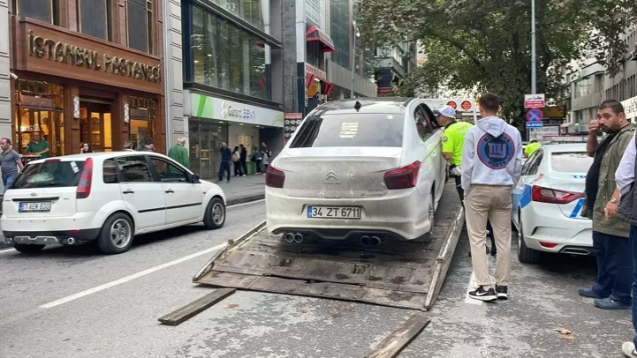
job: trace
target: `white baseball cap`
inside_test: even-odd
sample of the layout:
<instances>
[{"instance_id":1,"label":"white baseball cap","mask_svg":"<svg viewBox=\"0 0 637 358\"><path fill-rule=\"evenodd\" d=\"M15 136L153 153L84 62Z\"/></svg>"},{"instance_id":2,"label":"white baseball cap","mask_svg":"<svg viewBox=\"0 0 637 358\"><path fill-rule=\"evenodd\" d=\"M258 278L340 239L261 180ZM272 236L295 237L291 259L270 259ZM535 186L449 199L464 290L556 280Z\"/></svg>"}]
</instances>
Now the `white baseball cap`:
<instances>
[{"instance_id":1,"label":"white baseball cap","mask_svg":"<svg viewBox=\"0 0 637 358\"><path fill-rule=\"evenodd\" d=\"M442 116L455 119L456 115L456 110L451 107L452 106L444 105L439 111L440 115L442 115Z\"/></svg>"}]
</instances>

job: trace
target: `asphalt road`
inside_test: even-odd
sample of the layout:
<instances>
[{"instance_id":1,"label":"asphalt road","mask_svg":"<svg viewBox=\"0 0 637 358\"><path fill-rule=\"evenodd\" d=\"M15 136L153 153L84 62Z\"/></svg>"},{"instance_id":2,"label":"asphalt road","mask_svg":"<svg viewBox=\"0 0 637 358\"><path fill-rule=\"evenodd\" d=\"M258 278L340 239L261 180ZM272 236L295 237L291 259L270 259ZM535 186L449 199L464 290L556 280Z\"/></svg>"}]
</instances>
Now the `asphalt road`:
<instances>
[{"instance_id":1,"label":"asphalt road","mask_svg":"<svg viewBox=\"0 0 637 358\"><path fill-rule=\"evenodd\" d=\"M411 315L410 311L343 302L250 292L239 292L177 327L159 325L157 318L210 292L210 288L193 286L191 279L210 257L218 245L243 233L264 218L264 203L258 202L229 209L226 227L215 232L192 228L144 238L128 253L115 256L101 256L88 247L50 249L35 257L26 257L11 251L0 254L0 358L154 357L181 358L215 357L222 358L336 357L340 358L361 357ZM431 314L432 324L399 356L416 358L529 357L621 357L619 350L622 342L633 337L629 311L605 312L593 307L590 301L577 296L577 288L590 284L595 272L594 261L553 256L537 266L521 265L515 259L510 301L493 304L478 304L465 297L472 276L466 237L462 237L445 285ZM573 333L564 339L556 328L566 328Z\"/></svg>"}]
</instances>

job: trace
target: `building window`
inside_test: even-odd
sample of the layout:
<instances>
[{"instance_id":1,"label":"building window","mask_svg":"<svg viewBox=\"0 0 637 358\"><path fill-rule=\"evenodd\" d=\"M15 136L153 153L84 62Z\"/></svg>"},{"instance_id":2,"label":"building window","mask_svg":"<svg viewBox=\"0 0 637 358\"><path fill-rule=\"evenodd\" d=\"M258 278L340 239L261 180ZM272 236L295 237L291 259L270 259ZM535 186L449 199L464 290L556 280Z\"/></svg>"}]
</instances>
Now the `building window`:
<instances>
[{"instance_id":1,"label":"building window","mask_svg":"<svg viewBox=\"0 0 637 358\"><path fill-rule=\"evenodd\" d=\"M351 30L350 21L350 13L349 0L334 0L330 2L330 36L334 43L335 51L333 54L333 61L343 67L351 69L350 58L350 34Z\"/></svg>"},{"instance_id":2,"label":"building window","mask_svg":"<svg viewBox=\"0 0 637 358\"><path fill-rule=\"evenodd\" d=\"M18 16L25 17L53 24L58 26L60 25L59 6L59 0L13 0L13 8Z\"/></svg>"},{"instance_id":3,"label":"building window","mask_svg":"<svg viewBox=\"0 0 637 358\"><path fill-rule=\"evenodd\" d=\"M153 0L127 0L127 20L128 46L134 49L145 52L152 53L153 49Z\"/></svg>"},{"instance_id":4,"label":"building window","mask_svg":"<svg viewBox=\"0 0 637 358\"><path fill-rule=\"evenodd\" d=\"M264 24L269 22L269 14L267 11L263 11L264 8L269 8L269 0L213 0L213 2L218 4L219 6L254 26L260 30L264 31L265 27Z\"/></svg>"},{"instance_id":5,"label":"building window","mask_svg":"<svg viewBox=\"0 0 637 358\"><path fill-rule=\"evenodd\" d=\"M191 45L190 64L191 68L189 81L263 99L270 100L270 82L265 43L258 38L246 32L223 19L197 6L193 6L190 36Z\"/></svg>"},{"instance_id":6,"label":"building window","mask_svg":"<svg viewBox=\"0 0 637 358\"><path fill-rule=\"evenodd\" d=\"M77 15L79 26L79 30L81 33L109 41L112 41L112 0L77 0Z\"/></svg>"}]
</instances>

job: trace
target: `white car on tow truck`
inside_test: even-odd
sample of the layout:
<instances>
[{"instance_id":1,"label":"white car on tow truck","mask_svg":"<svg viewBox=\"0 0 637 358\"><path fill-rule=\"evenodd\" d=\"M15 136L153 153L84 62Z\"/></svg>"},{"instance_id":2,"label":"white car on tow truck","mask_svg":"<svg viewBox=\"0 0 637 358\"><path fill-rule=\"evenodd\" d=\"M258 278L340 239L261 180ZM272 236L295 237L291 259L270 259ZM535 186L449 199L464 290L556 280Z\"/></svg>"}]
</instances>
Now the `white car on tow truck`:
<instances>
[{"instance_id":1,"label":"white car on tow truck","mask_svg":"<svg viewBox=\"0 0 637 358\"><path fill-rule=\"evenodd\" d=\"M361 98L327 103L317 108L306 117L284 148L267 169L266 178L266 195L267 227L270 233L283 234L288 242L302 242L304 236L342 240L358 237L363 245L377 246L383 238L413 240L424 236L430 232L434 224L434 215L446 183L446 163L441 154L440 140L442 131L439 127L430 108L421 99L393 98Z\"/></svg>"},{"instance_id":2,"label":"white car on tow truck","mask_svg":"<svg viewBox=\"0 0 637 358\"><path fill-rule=\"evenodd\" d=\"M569 144L544 145L531 155L523 166L521 178L514 190L513 210L512 215L514 224L518 231L518 257L521 263L537 263L542 252L581 255L592 255L592 221L580 215L583 206L586 175L593 161L586 151L586 143Z\"/></svg>"},{"instance_id":3,"label":"white car on tow truck","mask_svg":"<svg viewBox=\"0 0 637 358\"><path fill-rule=\"evenodd\" d=\"M199 179L197 175L166 156L150 152L109 152L72 155L32 161L25 168L4 195L1 225L6 240L13 244L16 250L23 253L37 253L49 244L75 245L94 240L104 254L117 254L129 250L136 235L202 222L207 229L215 229L224 226L226 214L226 201L224 193L218 185Z\"/></svg>"}]
</instances>

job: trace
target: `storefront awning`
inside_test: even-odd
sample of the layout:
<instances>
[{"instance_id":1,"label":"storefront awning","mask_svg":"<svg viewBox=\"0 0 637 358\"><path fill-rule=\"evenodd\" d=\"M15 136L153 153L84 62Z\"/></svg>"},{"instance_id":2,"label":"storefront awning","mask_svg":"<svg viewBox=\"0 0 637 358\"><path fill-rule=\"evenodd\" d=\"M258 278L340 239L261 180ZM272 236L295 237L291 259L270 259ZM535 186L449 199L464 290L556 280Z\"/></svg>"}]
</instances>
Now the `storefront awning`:
<instances>
[{"instance_id":1,"label":"storefront awning","mask_svg":"<svg viewBox=\"0 0 637 358\"><path fill-rule=\"evenodd\" d=\"M335 47L330 37L324 32L317 27L319 26L308 24L309 26L306 32L306 42L317 42L321 44L322 50L324 52L335 52Z\"/></svg>"}]
</instances>

